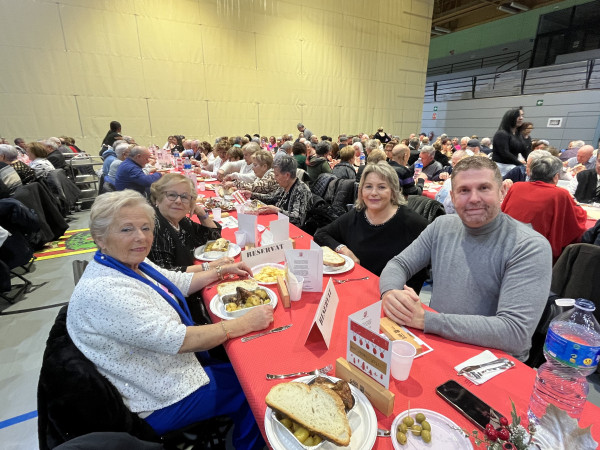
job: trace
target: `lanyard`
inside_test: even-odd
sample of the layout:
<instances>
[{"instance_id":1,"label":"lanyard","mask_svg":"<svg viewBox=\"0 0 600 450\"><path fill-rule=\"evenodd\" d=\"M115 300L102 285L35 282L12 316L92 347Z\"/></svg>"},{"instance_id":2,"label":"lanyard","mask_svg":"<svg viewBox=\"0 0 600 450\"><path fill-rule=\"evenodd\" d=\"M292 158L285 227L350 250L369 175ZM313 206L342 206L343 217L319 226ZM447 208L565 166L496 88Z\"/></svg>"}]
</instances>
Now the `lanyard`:
<instances>
[{"instance_id":1,"label":"lanyard","mask_svg":"<svg viewBox=\"0 0 600 450\"><path fill-rule=\"evenodd\" d=\"M138 265L139 269L145 274L168 289L179 301L179 302L174 299L166 292L146 278L141 276L130 268L108 255L102 254L99 249L94 256L94 260L100 264L112 268L145 284L151 287L165 299L176 311L179 315L184 325L189 326L196 325L192 319L190 311L182 293L174 284L163 275L147 263L143 262Z\"/></svg>"}]
</instances>

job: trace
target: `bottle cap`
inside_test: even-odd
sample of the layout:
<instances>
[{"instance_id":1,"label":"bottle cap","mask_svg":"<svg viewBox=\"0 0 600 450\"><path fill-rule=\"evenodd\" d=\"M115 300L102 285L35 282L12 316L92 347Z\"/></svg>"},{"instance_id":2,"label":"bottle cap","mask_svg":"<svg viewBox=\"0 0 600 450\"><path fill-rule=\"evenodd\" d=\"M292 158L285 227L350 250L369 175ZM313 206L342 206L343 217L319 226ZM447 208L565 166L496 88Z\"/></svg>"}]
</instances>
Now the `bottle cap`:
<instances>
[{"instance_id":1,"label":"bottle cap","mask_svg":"<svg viewBox=\"0 0 600 450\"><path fill-rule=\"evenodd\" d=\"M575 300L575 305L576 307L585 311L593 312L596 308L595 304L591 301L586 299L580 298L579 298Z\"/></svg>"}]
</instances>

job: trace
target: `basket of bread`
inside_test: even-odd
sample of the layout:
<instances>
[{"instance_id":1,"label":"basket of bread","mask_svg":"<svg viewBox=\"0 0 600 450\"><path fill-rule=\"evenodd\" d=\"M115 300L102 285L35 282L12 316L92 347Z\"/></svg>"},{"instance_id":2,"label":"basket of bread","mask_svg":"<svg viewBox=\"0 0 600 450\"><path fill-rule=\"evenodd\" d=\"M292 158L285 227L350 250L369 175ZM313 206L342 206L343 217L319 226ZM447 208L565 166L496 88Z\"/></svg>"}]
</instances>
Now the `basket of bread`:
<instances>
[{"instance_id":1,"label":"basket of bread","mask_svg":"<svg viewBox=\"0 0 600 450\"><path fill-rule=\"evenodd\" d=\"M265 288L259 287L257 282L252 279L240 280L222 283L217 286L217 292L220 300L223 304L224 311L228 316L235 317L240 317L254 307L267 304L272 304L272 298L275 294L271 291Z\"/></svg>"},{"instance_id":2,"label":"basket of bread","mask_svg":"<svg viewBox=\"0 0 600 450\"><path fill-rule=\"evenodd\" d=\"M283 433L289 434L290 438L297 440L301 448L314 450L320 447L327 441L339 446L349 446L352 433L347 414L353 408L356 401L347 382L342 380L335 382L327 377L319 376L307 384L300 382L282 383L272 388L266 398L266 403L271 409L272 419Z\"/></svg>"}]
</instances>

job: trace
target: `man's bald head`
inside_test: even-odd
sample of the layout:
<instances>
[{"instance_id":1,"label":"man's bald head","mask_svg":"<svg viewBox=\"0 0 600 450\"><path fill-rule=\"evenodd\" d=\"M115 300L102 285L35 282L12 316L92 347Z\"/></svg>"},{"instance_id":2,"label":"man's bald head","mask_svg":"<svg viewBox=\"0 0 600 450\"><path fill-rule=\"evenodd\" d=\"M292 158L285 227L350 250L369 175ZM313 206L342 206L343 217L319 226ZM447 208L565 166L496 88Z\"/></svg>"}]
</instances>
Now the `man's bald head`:
<instances>
[{"instance_id":1,"label":"man's bald head","mask_svg":"<svg viewBox=\"0 0 600 450\"><path fill-rule=\"evenodd\" d=\"M407 145L401 144L397 144L392 150L391 155L391 159L396 162L404 166L408 160L410 154L410 150Z\"/></svg>"},{"instance_id":2,"label":"man's bald head","mask_svg":"<svg viewBox=\"0 0 600 450\"><path fill-rule=\"evenodd\" d=\"M582 164L586 164L593 155L594 149L591 145L585 145L581 147L580 147L578 151L576 156L578 163Z\"/></svg>"}]
</instances>

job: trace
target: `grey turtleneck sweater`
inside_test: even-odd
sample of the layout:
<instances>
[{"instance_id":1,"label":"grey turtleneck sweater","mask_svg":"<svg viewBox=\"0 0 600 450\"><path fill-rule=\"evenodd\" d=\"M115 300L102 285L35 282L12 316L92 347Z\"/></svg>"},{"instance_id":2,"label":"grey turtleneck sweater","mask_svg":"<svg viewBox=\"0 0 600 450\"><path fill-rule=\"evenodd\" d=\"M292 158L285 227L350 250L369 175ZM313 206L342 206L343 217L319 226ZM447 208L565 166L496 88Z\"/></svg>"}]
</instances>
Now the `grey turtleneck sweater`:
<instances>
[{"instance_id":1,"label":"grey turtleneck sweater","mask_svg":"<svg viewBox=\"0 0 600 450\"><path fill-rule=\"evenodd\" d=\"M542 235L501 212L491 223L479 228L467 228L457 215L441 216L428 226L414 242L401 253L388 262L380 277L380 290L382 294L391 289L401 289L408 279L431 262L432 268L433 288L430 305L437 312L425 311L425 332L436 334L448 339L503 350L523 361L528 357L532 335L544 309L550 290L552 257L550 245Z\"/></svg>"}]
</instances>

